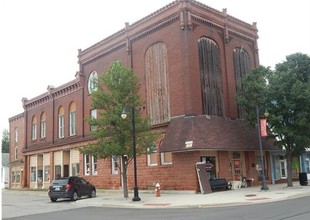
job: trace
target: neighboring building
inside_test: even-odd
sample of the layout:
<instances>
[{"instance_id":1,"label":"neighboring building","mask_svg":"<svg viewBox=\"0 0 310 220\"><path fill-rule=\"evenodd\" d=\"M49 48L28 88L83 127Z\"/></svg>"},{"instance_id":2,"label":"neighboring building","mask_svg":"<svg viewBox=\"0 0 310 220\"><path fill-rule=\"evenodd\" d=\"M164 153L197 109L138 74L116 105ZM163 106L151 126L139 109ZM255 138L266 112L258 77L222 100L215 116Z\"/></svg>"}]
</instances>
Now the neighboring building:
<instances>
[{"instance_id":1,"label":"neighboring building","mask_svg":"<svg viewBox=\"0 0 310 220\"><path fill-rule=\"evenodd\" d=\"M1 153L2 160L1 161L1 189L8 188L9 184L9 153Z\"/></svg>"},{"instance_id":2,"label":"neighboring building","mask_svg":"<svg viewBox=\"0 0 310 220\"><path fill-rule=\"evenodd\" d=\"M10 182L9 184L10 188L22 188L26 186L25 183L26 178L27 180L27 170L25 169L27 166L26 159L28 158L23 155L23 152L25 148L25 135L26 131L24 113L17 115L9 119L9 123L10 127L9 126L10 141L9 139L10 145L10 154L9 158L10 164Z\"/></svg>"},{"instance_id":3,"label":"neighboring building","mask_svg":"<svg viewBox=\"0 0 310 220\"><path fill-rule=\"evenodd\" d=\"M212 167L209 171L210 176L221 177L231 180L239 180L242 175L255 179L253 184L259 184L261 171L259 145L256 130L245 127L242 119L242 111L236 103L236 92L241 89L241 78L251 70L259 65L256 24L248 24L227 14L226 10L218 11L194 0L177 0L130 25L126 23L125 28L84 50L79 50L78 59L80 68L75 79L59 87L48 86L47 92L31 99L23 99L24 113L10 119L10 135L15 128L24 130L23 143L17 147L17 158L11 158L11 162L20 173L21 179L20 184L14 185L11 180L11 187L46 188L51 180L62 176L75 175L83 176L100 188L120 189L122 185L118 164L119 158L98 159L90 155L81 155L78 149L93 140L89 133L93 128L85 121L85 117L97 117L97 110L91 107L91 93L95 88L94 80L108 68L114 60L119 60L126 66L130 67L140 77L142 98L145 102L143 113L150 116L153 127L162 130L163 139L158 141L157 151L152 154L138 157L138 186L142 189L153 187L158 181L163 189L190 190L199 190L195 166L197 162L204 161L212 163ZM263 141L264 154L267 180L270 181L270 152L278 149L269 142ZM133 188L133 170L131 165L128 171L128 186ZM16 146L12 142L11 149ZM20 149L23 153L20 159Z\"/></svg>"}]
</instances>

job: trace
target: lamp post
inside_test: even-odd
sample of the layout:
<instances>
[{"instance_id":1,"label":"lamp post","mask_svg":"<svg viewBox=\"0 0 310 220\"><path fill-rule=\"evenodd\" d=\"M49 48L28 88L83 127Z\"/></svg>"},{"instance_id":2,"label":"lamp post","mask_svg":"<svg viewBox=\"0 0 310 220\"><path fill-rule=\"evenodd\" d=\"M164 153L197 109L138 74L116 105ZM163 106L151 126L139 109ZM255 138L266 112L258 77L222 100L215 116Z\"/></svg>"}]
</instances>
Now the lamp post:
<instances>
[{"instance_id":1,"label":"lamp post","mask_svg":"<svg viewBox=\"0 0 310 220\"><path fill-rule=\"evenodd\" d=\"M136 156L136 136L135 119L135 111L134 107L131 107L132 121L132 130L133 152L134 170L134 196L132 200L133 201L139 201L142 199L139 196L137 182L137 173ZM125 119L126 119L127 115L125 111L123 111L121 115L122 118Z\"/></svg>"},{"instance_id":2,"label":"lamp post","mask_svg":"<svg viewBox=\"0 0 310 220\"><path fill-rule=\"evenodd\" d=\"M261 131L261 127L259 115L259 110L258 106L256 106L256 110L257 124L258 136L259 140L260 154L262 170L262 185L261 190L269 190L269 189L266 183L265 169L264 162L263 152L262 145ZM267 113L265 113L265 116L268 117Z\"/></svg>"}]
</instances>

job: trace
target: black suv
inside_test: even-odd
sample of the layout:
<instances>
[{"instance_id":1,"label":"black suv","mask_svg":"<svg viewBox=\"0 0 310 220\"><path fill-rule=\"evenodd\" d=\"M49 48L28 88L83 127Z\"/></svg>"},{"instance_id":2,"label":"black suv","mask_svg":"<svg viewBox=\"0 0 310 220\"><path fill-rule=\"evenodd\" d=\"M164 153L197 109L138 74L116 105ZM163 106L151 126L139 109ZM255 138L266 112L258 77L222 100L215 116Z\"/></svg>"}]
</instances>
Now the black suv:
<instances>
[{"instance_id":1,"label":"black suv","mask_svg":"<svg viewBox=\"0 0 310 220\"><path fill-rule=\"evenodd\" d=\"M95 197L96 195L96 190L95 186L91 184L84 179L80 177L73 176L71 177L65 177L54 180L51 184L48 191L48 194L52 202L56 202L58 198L69 198L73 201L75 201L79 198L83 196L87 196L91 198Z\"/></svg>"}]
</instances>

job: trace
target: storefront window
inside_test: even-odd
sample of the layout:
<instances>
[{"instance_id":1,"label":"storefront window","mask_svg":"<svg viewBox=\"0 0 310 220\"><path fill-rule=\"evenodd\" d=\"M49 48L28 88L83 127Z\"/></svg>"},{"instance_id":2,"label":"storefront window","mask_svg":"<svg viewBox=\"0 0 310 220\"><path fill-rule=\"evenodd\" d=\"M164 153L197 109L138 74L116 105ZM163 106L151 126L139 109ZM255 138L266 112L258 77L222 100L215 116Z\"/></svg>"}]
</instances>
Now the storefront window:
<instances>
[{"instance_id":1,"label":"storefront window","mask_svg":"<svg viewBox=\"0 0 310 220\"><path fill-rule=\"evenodd\" d=\"M36 167L31 167L31 182L36 182Z\"/></svg>"},{"instance_id":2,"label":"storefront window","mask_svg":"<svg viewBox=\"0 0 310 220\"><path fill-rule=\"evenodd\" d=\"M44 181L49 181L50 179L50 165L46 165L45 167L44 165Z\"/></svg>"}]
</instances>

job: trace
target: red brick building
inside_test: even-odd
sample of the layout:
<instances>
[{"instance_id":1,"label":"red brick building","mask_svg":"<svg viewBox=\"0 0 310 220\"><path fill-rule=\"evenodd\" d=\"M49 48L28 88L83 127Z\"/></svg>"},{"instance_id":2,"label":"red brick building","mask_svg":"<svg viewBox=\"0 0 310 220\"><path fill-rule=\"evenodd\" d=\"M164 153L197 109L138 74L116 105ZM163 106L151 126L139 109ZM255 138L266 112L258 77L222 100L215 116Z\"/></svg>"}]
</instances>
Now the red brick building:
<instances>
[{"instance_id":1,"label":"red brick building","mask_svg":"<svg viewBox=\"0 0 310 220\"><path fill-rule=\"evenodd\" d=\"M139 189L147 189L159 182L162 189L199 190L195 166L196 162L208 161L213 164L209 172L211 176L224 178L238 181L241 175L253 178L255 185L259 183L260 162L258 138L255 130L244 127L241 119L243 111L236 105L236 92L241 90L241 77L259 64L257 41L257 29L255 24L249 24L227 14L226 10L218 11L194 0L177 0L132 24L127 23L123 29L84 50L79 50L78 58L79 70L75 79L59 87L48 86L47 92L29 100L23 98L24 114L10 118L10 131L19 130L23 145L18 145L18 158L11 158L11 165L16 164L16 169L22 170L20 185L11 182L11 187L47 188L51 180L61 176L80 175L92 181L99 188L120 189L122 185L118 162L119 158L102 160L98 160L90 155L81 155L77 148L93 140L90 135L91 128L84 117L97 117L97 111L91 108L91 94L94 79L104 72L114 60L119 60L126 66L130 67L140 77L141 87L140 95L145 102L144 114L150 115L152 125L163 132L163 139L158 141L157 152L137 158L138 182ZM276 149L270 143L264 142L266 168L270 168L269 151ZM129 187L133 187L133 168L129 167L128 179ZM11 137L11 150L15 147ZM269 179L270 172L266 173Z\"/></svg>"}]
</instances>

